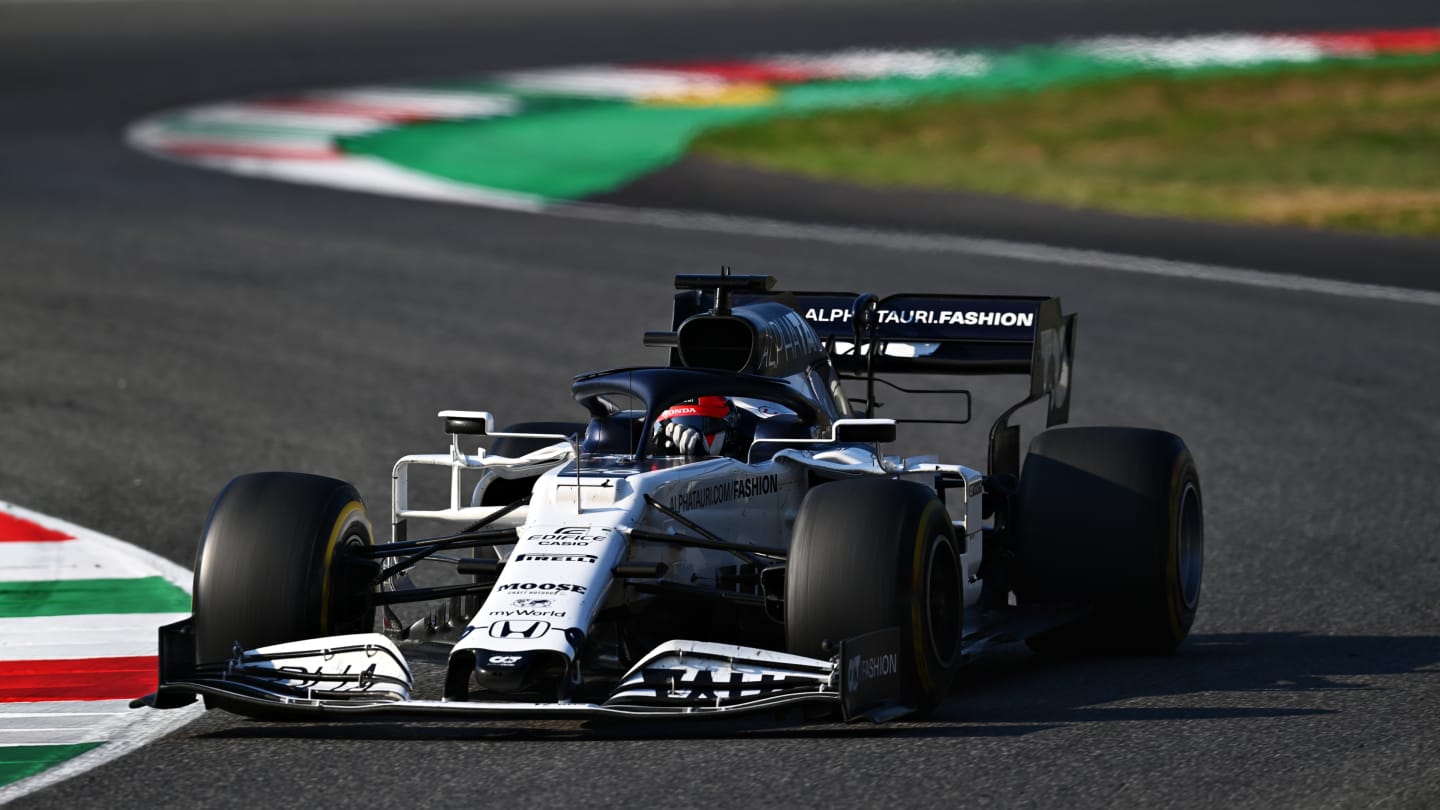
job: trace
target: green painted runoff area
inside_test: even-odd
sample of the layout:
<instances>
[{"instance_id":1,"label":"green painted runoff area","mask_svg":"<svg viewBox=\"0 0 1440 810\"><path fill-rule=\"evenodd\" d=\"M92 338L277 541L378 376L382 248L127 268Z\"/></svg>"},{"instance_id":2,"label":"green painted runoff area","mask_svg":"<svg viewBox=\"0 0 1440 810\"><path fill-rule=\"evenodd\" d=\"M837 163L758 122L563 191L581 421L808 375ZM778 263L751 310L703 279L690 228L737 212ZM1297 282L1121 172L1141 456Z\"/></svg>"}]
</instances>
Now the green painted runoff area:
<instances>
[{"instance_id":1,"label":"green painted runoff area","mask_svg":"<svg viewBox=\"0 0 1440 810\"><path fill-rule=\"evenodd\" d=\"M518 116L459 121L422 123L339 140L339 149L348 154L371 156L460 183L530 194L553 200L575 199L610 191L681 158L698 135L710 129L777 117L840 109L906 105L923 99L962 94L996 96L1022 90L1092 81L1137 73L1142 66L1073 50L1037 47L1002 53L974 54L974 72L946 75L778 84L775 95L758 103L727 105L670 105L520 93L491 81L447 83L433 86L439 89L515 94L523 103ZM1222 67L1187 73L1215 72Z\"/></svg>"},{"instance_id":2,"label":"green painted runoff area","mask_svg":"<svg viewBox=\"0 0 1440 810\"><path fill-rule=\"evenodd\" d=\"M709 99L632 101L520 92L494 79L435 87L511 94L521 102L515 117L421 123L339 140L342 152L376 158L459 183L565 201L611 192L694 151L711 158L845 182L976 191L1127 212L1428 236L1440 233L1440 54L1423 54L1179 67L1062 45L1007 52L954 53L936 58L939 75L782 83Z\"/></svg>"},{"instance_id":3,"label":"green painted runoff area","mask_svg":"<svg viewBox=\"0 0 1440 810\"><path fill-rule=\"evenodd\" d=\"M102 743L96 742L60 745L34 745L0 746L0 787L34 775L65 761L98 747Z\"/></svg>"},{"instance_id":4,"label":"green painted runoff area","mask_svg":"<svg viewBox=\"0 0 1440 810\"><path fill-rule=\"evenodd\" d=\"M0 582L0 618L21 618L42 616L189 612L191 606L190 595L163 577L155 576L143 578Z\"/></svg>"}]
</instances>

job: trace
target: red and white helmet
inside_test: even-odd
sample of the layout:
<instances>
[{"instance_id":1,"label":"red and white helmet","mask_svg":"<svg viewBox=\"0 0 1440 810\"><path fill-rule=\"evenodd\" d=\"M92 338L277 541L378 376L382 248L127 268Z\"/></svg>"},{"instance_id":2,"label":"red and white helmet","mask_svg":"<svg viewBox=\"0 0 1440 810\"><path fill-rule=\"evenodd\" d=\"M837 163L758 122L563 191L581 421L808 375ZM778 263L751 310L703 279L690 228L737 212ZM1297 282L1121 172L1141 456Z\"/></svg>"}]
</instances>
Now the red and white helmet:
<instances>
[{"instance_id":1,"label":"red and white helmet","mask_svg":"<svg viewBox=\"0 0 1440 810\"><path fill-rule=\"evenodd\" d=\"M691 402L680 403L670 407L660 414L655 429L656 436L664 436L685 455L723 455L732 426L732 407L728 398L721 396L702 396Z\"/></svg>"}]
</instances>

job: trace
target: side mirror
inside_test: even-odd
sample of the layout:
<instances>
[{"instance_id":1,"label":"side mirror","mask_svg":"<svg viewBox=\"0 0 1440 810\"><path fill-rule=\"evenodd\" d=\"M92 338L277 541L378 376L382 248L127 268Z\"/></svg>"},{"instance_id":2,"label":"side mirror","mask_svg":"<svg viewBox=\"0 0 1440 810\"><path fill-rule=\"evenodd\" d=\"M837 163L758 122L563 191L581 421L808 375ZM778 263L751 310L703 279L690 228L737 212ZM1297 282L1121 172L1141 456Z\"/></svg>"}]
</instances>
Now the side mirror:
<instances>
[{"instance_id":1,"label":"side mirror","mask_svg":"<svg viewBox=\"0 0 1440 810\"><path fill-rule=\"evenodd\" d=\"M871 443L888 443L896 440L896 422L891 419L870 418L868 419L842 419L835 422L833 428L834 440L838 442Z\"/></svg>"},{"instance_id":2,"label":"side mirror","mask_svg":"<svg viewBox=\"0 0 1440 810\"><path fill-rule=\"evenodd\" d=\"M445 428L447 433L455 435L472 435L485 436L494 432L494 418L492 412L445 410L438 413L439 417L445 420Z\"/></svg>"}]
</instances>

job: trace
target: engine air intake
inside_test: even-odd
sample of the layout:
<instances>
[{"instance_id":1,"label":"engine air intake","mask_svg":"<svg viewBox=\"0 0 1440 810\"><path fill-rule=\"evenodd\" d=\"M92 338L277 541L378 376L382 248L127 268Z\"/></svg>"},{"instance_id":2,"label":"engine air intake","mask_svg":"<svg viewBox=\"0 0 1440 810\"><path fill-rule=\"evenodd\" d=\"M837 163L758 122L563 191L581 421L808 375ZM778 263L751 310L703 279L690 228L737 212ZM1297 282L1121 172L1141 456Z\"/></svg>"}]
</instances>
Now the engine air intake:
<instances>
[{"instance_id":1,"label":"engine air intake","mask_svg":"<svg viewBox=\"0 0 1440 810\"><path fill-rule=\"evenodd\" d=\"M699 315L686 320L678 329L678 347L681 360L685 367L712 369L735 372L744 371L749 367L756 342L756 333L752 325L742 318L717 315Z\"/></svg>"}]
</instances>

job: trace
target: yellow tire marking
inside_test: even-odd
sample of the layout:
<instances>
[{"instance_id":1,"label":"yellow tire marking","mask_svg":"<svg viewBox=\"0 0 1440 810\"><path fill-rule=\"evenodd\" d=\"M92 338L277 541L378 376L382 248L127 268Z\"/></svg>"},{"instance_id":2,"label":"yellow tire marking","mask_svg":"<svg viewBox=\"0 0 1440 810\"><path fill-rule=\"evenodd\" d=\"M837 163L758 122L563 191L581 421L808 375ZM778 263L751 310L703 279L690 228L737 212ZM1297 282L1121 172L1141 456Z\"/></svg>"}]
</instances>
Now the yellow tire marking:
<instances>
[{"instance_id":1,"label":"yellow tire marking","mask_svg":"<svg viewBox=\"0 0 1440 810\"><path fill-rule=\"evenodd\" d=\"M320 618L321 629L326 633L330 631L328 614L331 586L331 568L342 530L349 523L351 516L358 512L361 521L369 529L369 523L364 506L359 500L353 500L345 505L332 528L326 547L323 561Z\"/></svg>"},{"instance_id":2,"label":"yellow tire marking","mask_svg":"<svg viewBox=\"0 0 1440 810\"><path fill-rule=\"evenodd\" d=\"M1181 519L1180 509L1185 490L1183 472L1191 454L1187 452L1179 456L1171 473L1170 494L1170 502L1168 506L1169 522L1167 529L1167 539L1166 570L1167 590L1166 599L1172 636L1177 641L1183 637L1185 632L1181 627L1179 616L1179 602L1184 599L1184 586L1179 577L1179 536L1181 529L1180 523Z\"/></svg>"},{"instance_id":3,"label":"yellow tire marking","mask_svg":"<svg viewBox=\"0 0 1440 810\"><path fill-rule=\"evenodd\" d=\"M779 94L773 87L758 83L737 83L712 87L700 87L680 92L652 95L643 99L644 105L666 107L721 106L769 106L774 104Z\"/></svg>"},{"instance_id":4,"label":"yellow tire marking","mask_svg":"<svg viewBox=\"0 0 1440 810\"><path fill-rule=\"evenodd\" d=\"M928 659L924 652L925 640L927 636L924 620L929 607L921 600L915 598L912 602L912 646L922 689L928 692L935 684L935 679L930 671ZM933 519L934 508L927 508L921 519L917 533L912 575L912 595L921 597L924 593L924 565L928 548L927 538L933 539L935 535L927 530Z\"/></svg>"}]
</instances>

